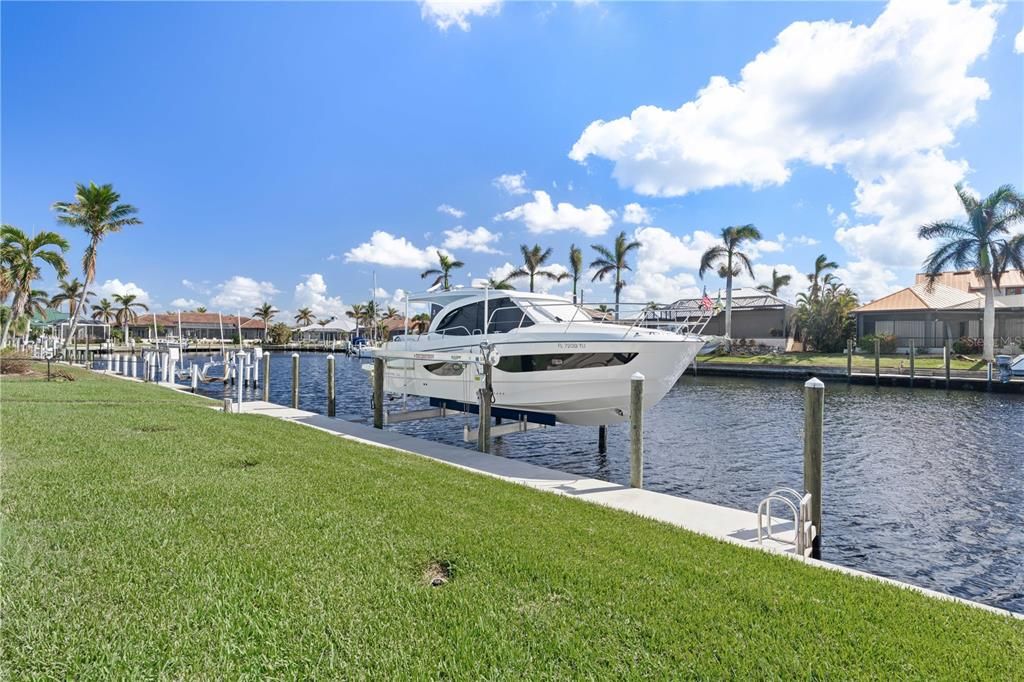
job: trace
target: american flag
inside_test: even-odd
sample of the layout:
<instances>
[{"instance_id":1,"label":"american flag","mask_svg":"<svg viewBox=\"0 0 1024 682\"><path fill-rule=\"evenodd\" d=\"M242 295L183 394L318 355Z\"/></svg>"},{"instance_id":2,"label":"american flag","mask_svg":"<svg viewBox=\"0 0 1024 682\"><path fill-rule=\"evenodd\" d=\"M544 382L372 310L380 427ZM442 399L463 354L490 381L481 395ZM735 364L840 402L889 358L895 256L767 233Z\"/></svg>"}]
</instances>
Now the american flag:
<instances>
[{"instance_id":1,"label":"american flag","mask_svg":"<svg viewBox=\"0 0 1024 682\"><path fill-rule=\"evenodd\" d=\"M705 289L701 300L699 305L701 310L708 311L706 310L711 310L713 306L713 302L707 294L706 289Z\"/></svg>"}]
</instances>

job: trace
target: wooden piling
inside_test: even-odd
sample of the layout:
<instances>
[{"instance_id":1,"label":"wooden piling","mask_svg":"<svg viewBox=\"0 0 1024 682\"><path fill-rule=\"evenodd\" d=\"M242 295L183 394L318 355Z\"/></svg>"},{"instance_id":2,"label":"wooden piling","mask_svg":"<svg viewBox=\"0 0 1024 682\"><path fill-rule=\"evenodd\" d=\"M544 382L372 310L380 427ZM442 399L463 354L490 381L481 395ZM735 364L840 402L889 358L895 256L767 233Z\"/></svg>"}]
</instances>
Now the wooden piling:
<instances>
[{"instance_id":1,"label":"wooden piling","mask_svg":"<svg viewBox=\"0 0 1024 682\"><path fill-rule=\"evenodd\" d=\"M299 403L299 357L298 353L293 353L291 357L292 361L292 409L298 409Z\"/></svg>"},{"instance_id":2,"label":"wooden piling","mask_svg":"<svg viewBox=\"0 0 1024 682\"><path fill-rule=\"evenodd\" d=\"M847 375L848 383L850 383L852 376L852 364L854 347L854 343L853 339L847 339Z\"/></svg>"},{"instance_id":3,"label":"wooden piling","mask_svg":"<svg viewBox=\"0 0 1024 682\"><path fill-rule=\"evenodd\" d=\"M493 402L492 365L485 359L483 366L484 380L483 385L478 391L479 424L478 431L478 452L490 453L491 435L491 407Z\"/></svg>"},{"instance_id":4,"label":"wooden piling","mask_svg":"<svg viewBox=\"0 0 1024 682\"><path fill-rule=\"evenodd\" d=\"M372 399L373 415L373 426L378 429L382 429L384 424L384 374L385 362L383 358L379 357L374 357L373 368L373 395Z\"/></svg>"},{"instance_id":5,"label":"wooden piling","mask_svg":"<svg viewBox=\"0 0 1024 682\"><path fill-rule=\"evenodd\" d=\"M607 451L607 425L600 425L598 432L598 454L605 454Z\"/></svg>"},{"instance_id":6,"label":"wooden piling","mask_svg":"<svg viewBox=\"0 0 1024 682\"><path fill-rule=\"evenodd\" d=\"M910 387L914 387L915 371L915 362L916 352L915 345L912 340L909 351L910 375Z\"/></svg>"},{"instance_id":7,"label":"wooden piling","mask_svg":"<svg viewBox=\"0 0 1024 682\"><path fill-rule=\"evenodd\" d=\"M880 382L880 340L876 337L874 340L874 349L875 371L875 383L877 387Z\"/></svg>"},{"instance_id":8,"label":"wooden piling","mask_svg":"<svg viewBox=\"0 0 1024 682\"><path fill-rule=\"evenodd\" d=\"M243 398L243 388L245 384L244 377L245 373L246 359L247 356L243 353L236 354L236 373L238 377L236 384L237 403L238 403L237 409L239 413L241 413Z\"/></svg>"},{"instance_id":9,"label":"wooden piling","mask_svg":"<svg viewBox=\"0 0 1024 682\"><path fill-rule=\"evenodd\" d=\"M820 539L822 532L822 489L824 384L816 378L812 378L805 383L804 428L804 490L811 494L811 521L817 531L812 544L812 558L821 559Z\"/></svg>"},{"instance_id":10,"label":"wooden piling","mask_svg":"<svg viewBox=\"0 0 1024 682\"><path fill-rule=\"evenodd\" d=\"M335 372L335 359L333 353L326 356L327 388L327 417L334 417L336 412Z\"/></svg>"},{"instance_id":11,"label":"wooden piling","mask_svg":"<svg viewBox=\"0 0 1024 682\"><path fill-rule=\"evenodd\" d=\"M643 488L643 393L645 376L637 371L631 376L630 405L630 438L631 442L630 461L630 486L634 488Z\"/></svg>"},{"instance_id":12,"label":"wooden piling","mask_svg":"<svg viewBox=\"0 0 1024 682\"><path fill-rule=\"evenodd\" d=\"M270 378L270 351L263 351L263 402L269 402Z\"/></svg>"}]
</instances>

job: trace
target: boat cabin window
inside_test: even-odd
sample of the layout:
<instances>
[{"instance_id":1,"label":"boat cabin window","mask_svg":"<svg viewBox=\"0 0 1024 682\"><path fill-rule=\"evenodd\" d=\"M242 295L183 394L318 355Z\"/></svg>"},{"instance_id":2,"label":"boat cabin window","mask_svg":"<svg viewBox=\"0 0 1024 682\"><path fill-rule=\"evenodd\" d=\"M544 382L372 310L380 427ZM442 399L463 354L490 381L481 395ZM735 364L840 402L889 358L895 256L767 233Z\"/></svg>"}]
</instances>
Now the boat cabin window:
<instances>
[{"instance_id":1,"label":"boat cabin window","mask_svg":"<svg viewBox=\"0 0 1024 682\"><path fill-rule=\"evenodd\" d=\"M485 306L483 301L478 301L460 307L447 313L441 320L434 331L454 336L462 336L482 333L484 326ZM518 328L532 326L535 321L508 297L500 297L487 301L488 333L506 333Z\"/></svg>"},{"instance_id":2,"label":"boat cabin window","mask_svg":"<svg viewBox=\"0 0 1024 682\"><path fill-rule=\"evenodd\" d=\"M447 335L458 336L477 334L481 333L483 328L484 303L480 301L462 306L451 311L442 319L434 331Z\"/></svg>"},{"instance_id":3,"label":"boat cabin window","mask_svg":"<svg viewBox=\"0 0 1024 682\"><path fill-rule=\"evenodd\" d=\"M527 315L508 297L492 299L488 303L489 320L488 333L506 333L520 327L527 327L534 324L533 320Z\"/></svg>"}]
</instances>

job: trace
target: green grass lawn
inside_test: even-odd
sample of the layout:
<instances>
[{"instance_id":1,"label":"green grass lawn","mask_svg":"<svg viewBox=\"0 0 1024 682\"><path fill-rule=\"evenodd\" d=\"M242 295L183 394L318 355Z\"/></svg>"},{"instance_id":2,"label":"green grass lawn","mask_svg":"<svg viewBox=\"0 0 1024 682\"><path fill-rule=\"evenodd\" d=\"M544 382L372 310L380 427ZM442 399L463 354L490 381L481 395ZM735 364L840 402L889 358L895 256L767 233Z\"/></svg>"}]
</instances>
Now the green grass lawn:
<instances>
[{"instance_id":1,"label":"green grass lawn","mask_svg":"<svg viewBox=\"0 0 1024 682\"><path fill-rule=\"evenodd\" d=\"M786 366L809 366L846 368L847 362L845 353L830 354L793 352L793 353L768 354L751 356L731 355L710 355L698 356L697 361L702 363L723 364L748 364ZM905 354L888 354L880 356L880 368L885 369L897 369L902 362L904 372L909 372L909 357ZM942 355L924 355L915 357L915 367L923 369L941 369L945 367ZM874 354L854 354L853 358L854 369L874 371ZM954 358L951 362L951 369L984 371L985 367L984 362L962 360Z\"/></svg>"},{"instance_id":2,"label":"green grass lawn","mask_svg":"<svg viewBox=\"0 0 1024 682\"><path fill-rule=\"evenodd\" d=\"M2 624L0 630L3 678L400 678L640 677L1021 679L1024 675L1024 622L719 542L624 513L502 482L414 456L347 441L312 429L264 417L218 414L202 400L163 389L80 373L70 384L11 378L2 381ZM452 579L441 588L428 585L431 563L451 566Z\"/></svg>"}]
</instances>

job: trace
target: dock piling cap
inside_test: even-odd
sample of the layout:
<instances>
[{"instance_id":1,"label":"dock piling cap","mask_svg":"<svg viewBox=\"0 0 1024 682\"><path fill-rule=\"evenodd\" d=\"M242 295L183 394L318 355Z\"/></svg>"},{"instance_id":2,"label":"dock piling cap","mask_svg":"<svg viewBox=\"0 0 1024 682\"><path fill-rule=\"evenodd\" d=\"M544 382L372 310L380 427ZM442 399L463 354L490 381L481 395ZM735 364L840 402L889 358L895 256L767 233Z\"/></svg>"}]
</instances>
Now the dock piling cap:
<instances>
[{"instance_id":1,"label":"dock piling cap","mask_svg":"<svg viewBox=\"0 0 1024 682\"><path fill-rule=\"evenodd\" d=\"M631 380L636 381L643 381L645 380L645 376L641 373L640 372L636 372L631 376Z\"/></svg>"},{"instance_id":2,"label":"dock piling cap","mask_svg":"<svg viewBox=\"0 0 1024 682\"><path fill-rule=\"evenodd\" d=\"M805 383L805 388L824 388L823 382L815 377L813 377L806 382Z\"/></svg>"}]
</instances>

